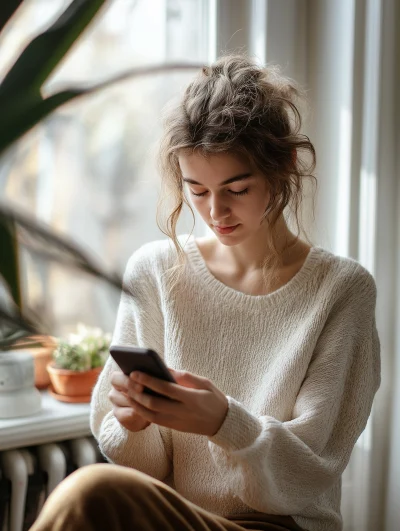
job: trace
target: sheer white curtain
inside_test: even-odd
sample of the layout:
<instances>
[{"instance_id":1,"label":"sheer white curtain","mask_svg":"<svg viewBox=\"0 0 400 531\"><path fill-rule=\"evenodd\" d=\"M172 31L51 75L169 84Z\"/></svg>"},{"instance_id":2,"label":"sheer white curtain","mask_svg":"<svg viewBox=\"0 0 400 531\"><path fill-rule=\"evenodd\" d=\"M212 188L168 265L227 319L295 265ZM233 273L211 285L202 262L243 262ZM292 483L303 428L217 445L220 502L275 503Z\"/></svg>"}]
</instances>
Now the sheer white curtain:
<instances>
[{"instance_id":1,"label":"sheer white curtain","mask_svg":"<svg viewBox=\"0 0 400 531\"><path fill-rule=\"evenodd\" d=\"M342 508L345 531L395 531L400 529L400 505L398 501L400 489L400 453L398 449L400 430L400 393L394 386L395 378L400 376L400 355L395 319L399 320L398 272L399 268L398 245L399 205L399 105L395 88L399 86L399 62L400 4L394 0L254 0L250 2L243 0L218 0L217 5L217 53L244 47L262 61L280 64L285 74L302 83L308 91L310 113L304 129L316 146L318 187L315 220L311 219L311 202L306 200L303 213L307 232L314 242L342 255L357 259L374 275L378 287L377 321L382 347L382 385L376 396L373 410L367 427L357 443L343 478Z\"/></svg>"},{"instance_id":2,"label":"sheer white curtain","mask_svg":"<svg viewBox=\"0 0 400 531\"><path fill-rule=\"evenodd\" d=\"M357 443L344 479L343 510L347 529L356 531L395 530L400 525L394 521L394 507L388 503L391 493L388 487L389 467L387 456L391 426L390 411L394 404L392 376L396 357L395 316L399 309L394 290L398 276L398 260L396 254L396 244L398 221L396 205L398 190L398 152L395 148L397 129L395 117L398 112L398 103L395 98L395 80L399 66L395 46L395 37L399 30L398 2L377 0L325 2L313 1L309 2L308 49L308 75L311 103L317 103L311 130L315 137L317 150L320 154L319 174L321 185L318 200L317 221L327 234L326 242L335 252L358 259L374 276L378 287L377 322L381 343L382 369L382 385L376 396L372 413L366 429ZM394 446L392 456L396 457Z\"/></svg>"}]
</instances>

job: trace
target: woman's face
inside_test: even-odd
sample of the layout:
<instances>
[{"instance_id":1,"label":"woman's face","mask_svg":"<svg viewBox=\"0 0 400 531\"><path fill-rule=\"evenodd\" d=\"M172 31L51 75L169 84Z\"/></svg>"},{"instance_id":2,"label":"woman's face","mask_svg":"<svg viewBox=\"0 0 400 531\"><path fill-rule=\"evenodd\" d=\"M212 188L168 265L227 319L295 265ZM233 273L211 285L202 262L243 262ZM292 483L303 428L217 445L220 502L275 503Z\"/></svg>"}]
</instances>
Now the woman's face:
<instances>
[{"instance_id":1,"label":"woman's face","mask_svg":"<svg viewBox=\"0 0 400 531\"><path fill-rule=\"evenodd\" d=\"M268 205L270 197L266 179L259 173L253 170L249 164L237 156L229 153L210 155L206 158L199 153L179 155L179 163L183 179L187 184L189 195L196 210L222 243L226 245L235 245L260 232L263 215Z\"/></svg>"}]
</instances>

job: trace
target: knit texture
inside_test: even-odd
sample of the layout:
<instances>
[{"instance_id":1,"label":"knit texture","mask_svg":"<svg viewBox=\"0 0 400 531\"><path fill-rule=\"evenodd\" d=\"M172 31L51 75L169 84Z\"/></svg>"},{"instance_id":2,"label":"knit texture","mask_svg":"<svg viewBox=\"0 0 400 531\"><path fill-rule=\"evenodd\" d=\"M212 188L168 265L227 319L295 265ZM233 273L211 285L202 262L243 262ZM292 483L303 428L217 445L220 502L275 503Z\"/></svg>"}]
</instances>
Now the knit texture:
<instances>
[{"instance_id":1,"label":"knit texture","mask_svg":"<svg viewBox=\"0 0 400 531\"><path fill-rule=\"evenodd\" d=\"M116 345L135 345L155 349L171 368L189 371L209 379L228 397L229 410L220 430L212 437L180 432L152 424L141 432L133 433L122 427L112 413L112 405L108 398L111 372L119 369L110 356L92 393L91 428L102 452L110 462L135 468L167 483L193 503L222 516L255 511L292 516L298 525L310 531L339 531L343 528L340 511L341 476L348 463L353 447L366 425L375 394L380 384L380 349L375 320L376 285L370 273L354 260L337 256L320 247L313 247L300 271L285 285L269 295L253 296L239 292L217 280L208 269L193 237L184 234L180 239L188 259L181 281L181 291L170 294L166 269L174 265L176 254L172 243L167 240L148 243L134 253L127 264L123 281L133 295L122 294L112 342Z\"/></svg>"}]
</instances>

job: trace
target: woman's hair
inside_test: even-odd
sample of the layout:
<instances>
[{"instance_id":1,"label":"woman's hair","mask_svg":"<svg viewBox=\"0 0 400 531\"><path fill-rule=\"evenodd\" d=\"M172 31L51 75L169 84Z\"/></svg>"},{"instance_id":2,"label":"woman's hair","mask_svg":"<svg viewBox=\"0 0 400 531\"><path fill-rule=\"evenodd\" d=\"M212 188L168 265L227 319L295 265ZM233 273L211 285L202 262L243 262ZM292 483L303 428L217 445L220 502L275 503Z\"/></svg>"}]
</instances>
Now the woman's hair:
<instances>
[{"instance_id":1,"label":"woman's hair","mask_svg":"<svg viewBox=\"0 0 400 531\"><path fill-rule=\"evenodd\" d=\"M295 244L302 229L299 214L305 176L316 180L312 175L316 161L314 146L306 135L300 133L302 119L296 103L303 95L298 86L291 80L282 76L278 66L259 66L255 60L243 55L227 55L217 60L214 64L204 67L186 89L179 103L168 110L164 120L164 129L159 152L159 165L162 181L162 193L157 211L157 223L161 231L173 240L178 256L177 264L169 270L174 278L174 285L178 281L179 273L186 260L185 254L177 238L176 226L184 204L188 206L194 218L193 211L185 194L183 181L178 159L179 154L196 152L205 156L220 153L234 154L243 157L266 178L270 194L270 201L265 213L271 228L268 244L270 258L262 265L265 282L274 277L277 269L281 263L281 256L274 243L272 229L287 206L291 208L297 228L296 238L288 247ZM173 205L166 220L160 221L160 208L164 200L172 198Z\"/></svg>"}]
</instances>

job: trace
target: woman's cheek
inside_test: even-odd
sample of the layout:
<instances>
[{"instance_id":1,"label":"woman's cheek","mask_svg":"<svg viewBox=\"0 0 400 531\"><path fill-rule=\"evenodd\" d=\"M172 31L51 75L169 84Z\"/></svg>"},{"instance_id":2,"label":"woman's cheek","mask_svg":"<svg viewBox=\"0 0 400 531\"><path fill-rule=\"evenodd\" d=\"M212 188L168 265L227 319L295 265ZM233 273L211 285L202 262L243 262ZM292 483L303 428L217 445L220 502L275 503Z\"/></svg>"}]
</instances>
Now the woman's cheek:
<instances>
[{"instance_id":1,"label":"woman's cheek","mask_svg":"<svg viewBox=\"0 0 400 531\"><path fill-rule=\"evenodd\" d=\"M192 201L193 205L198 212L199 212L202 217L204 217L206 216L207 208L207 201L204 201L204 198L198 197L194 197L194 199Z\"/></svg>"}]
</instances>

